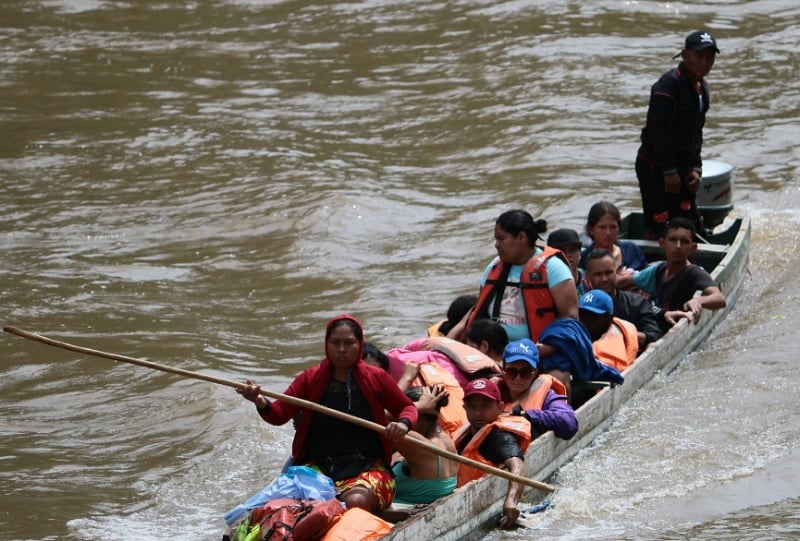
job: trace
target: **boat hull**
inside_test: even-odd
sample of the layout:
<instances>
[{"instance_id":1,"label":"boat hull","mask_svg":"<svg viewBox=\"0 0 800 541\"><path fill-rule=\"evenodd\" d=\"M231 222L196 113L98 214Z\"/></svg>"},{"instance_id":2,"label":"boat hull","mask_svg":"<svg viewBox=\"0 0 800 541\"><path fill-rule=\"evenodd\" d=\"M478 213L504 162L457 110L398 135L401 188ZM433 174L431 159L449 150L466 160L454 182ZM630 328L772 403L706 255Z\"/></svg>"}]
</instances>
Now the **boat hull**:
<instances>
[{"instance_id":1,"label":"boat hull","mask_svg":"<svg viewBox=\"0 0 800 541\"><path fill-rule=\"evenodd\" d=\"M570 460L610 425L615 414L622 405L659 373L669 373L692 351L707 338L714 328L727 314L740 296L747 272L750 236L750 220L746 217L733 220L730 226L711 238L711 244L699 245L696 262L709 270L728 301L726 308L714 312L706 311L697 325L682 320L663 338L650 346L625 373L624 385L605 388L576 410L579 423L579 432L571 440L559 440L551 431L533 441L526 454L525 463L528 478L544 481ZM507 481L493 476L486 476L472 482L395 526L391 533L381 539L403 541L416 541L420 539L444 541L454 541L466 538L502 511L502 503L507 490ZM652 256L658 256L657 243L637 240L642 216L635 214L627 217L623 227L628 239L640 243L644 251Z\"/></svg>"}]
</instances>

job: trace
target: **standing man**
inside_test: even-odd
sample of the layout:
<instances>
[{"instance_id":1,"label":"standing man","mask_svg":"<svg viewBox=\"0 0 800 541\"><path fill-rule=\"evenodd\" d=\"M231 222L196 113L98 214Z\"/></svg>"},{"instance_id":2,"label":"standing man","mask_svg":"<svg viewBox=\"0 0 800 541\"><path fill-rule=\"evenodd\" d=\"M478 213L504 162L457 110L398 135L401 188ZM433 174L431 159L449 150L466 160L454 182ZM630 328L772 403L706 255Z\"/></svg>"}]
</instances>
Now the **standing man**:
<instances>
[{"instance_id":1,"label":"standing man","mask_svg":"<svg viewBox=\"0 0 800 541\"><path fill-rule=\"evenodd\" d=\"M686 37L684 48L673 58L682 57L680 64L666 73L652 86L646 124L643 129L635 167L641 193L647 237L654 240L659 238L667 221L680 216L688 218L693 222L698 233L705 232L696 204L696 196L702 175L702 131L710 102L709 89L705 77L713 67L718 49L715 38L708 31L694 31Z\"/></svg>"}]
</instances>

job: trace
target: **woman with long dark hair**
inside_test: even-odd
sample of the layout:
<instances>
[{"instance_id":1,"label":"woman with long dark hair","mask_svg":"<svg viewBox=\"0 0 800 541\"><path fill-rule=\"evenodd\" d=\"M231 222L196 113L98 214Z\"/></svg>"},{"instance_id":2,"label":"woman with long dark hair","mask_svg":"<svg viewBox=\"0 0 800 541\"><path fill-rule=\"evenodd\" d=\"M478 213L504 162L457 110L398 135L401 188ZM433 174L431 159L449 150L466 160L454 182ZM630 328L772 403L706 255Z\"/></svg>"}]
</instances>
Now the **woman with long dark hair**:
<instances>
[{"instance_id":1,"label":"woman with long dark hair","mask_svg":"<svg viewBox=\"0 0 800 541\"><path fill-rule=\"evenodd\" d=\"M501 214L496 221L494 234L497 256L487 267L482 278L479 299L467 323L466 329L478 318L490 318L501 323L511 341L527 338L537 342L543 328L558 317L568 316L578 319L577 290L569 264L561 252L551 247L539 248L536 244L548 227L545 220L536 220L525 210L511 210Z\"/></svg>"}]
</instances>

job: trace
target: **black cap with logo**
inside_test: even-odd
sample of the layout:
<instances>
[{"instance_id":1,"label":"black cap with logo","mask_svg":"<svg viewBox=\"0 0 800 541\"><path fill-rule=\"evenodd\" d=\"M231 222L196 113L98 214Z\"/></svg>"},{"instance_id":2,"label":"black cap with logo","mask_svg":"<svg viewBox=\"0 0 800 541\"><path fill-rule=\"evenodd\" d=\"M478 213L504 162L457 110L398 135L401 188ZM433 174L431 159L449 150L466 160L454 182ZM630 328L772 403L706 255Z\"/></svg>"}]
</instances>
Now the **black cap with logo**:
<instances>
[{"instance_id":1,"label":"black cap with logo","mask_svg":"<svg viewBox=\"0 0 800 541\"><path fill-rule=\"evenodd\" d=\"M714 49L716 53L720 52L717 46L715 38L707 31L700 30L693 32L686 37L684 48L690 50L697 52L710 48ZM681 51L672 58L678 58L683 53Z\"/></svg>"}]
</instances>

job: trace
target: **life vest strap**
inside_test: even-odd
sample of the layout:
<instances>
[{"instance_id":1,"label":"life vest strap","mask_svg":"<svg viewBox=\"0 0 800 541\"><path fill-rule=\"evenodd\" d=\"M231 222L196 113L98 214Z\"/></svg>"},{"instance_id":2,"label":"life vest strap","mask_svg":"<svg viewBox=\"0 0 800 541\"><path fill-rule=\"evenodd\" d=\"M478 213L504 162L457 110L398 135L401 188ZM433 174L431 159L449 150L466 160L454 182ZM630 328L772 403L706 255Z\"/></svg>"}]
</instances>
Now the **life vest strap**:
<instances>
[{"instance_id":1,"label":"life vest strap","mask_svg":"<svg viewBox=\"0 0 800 541\"><path fill-rule=\"evenodd\" d=\"M546 282L536 283L525 282L517 285L520 289L536 289L549 288L548 284Z\"/></svg>"},{"instance_id":2,"label":"life vest strap","mask_svg":"<svg viewBox=\"0 0 800 541\"><path fill-rule=\"evenodd\" d=\"M557 311L555 307L540 307L536 309L536 314L541 317L542 316L549 313L557 313Z\"/></svg>"}]
</instances>

